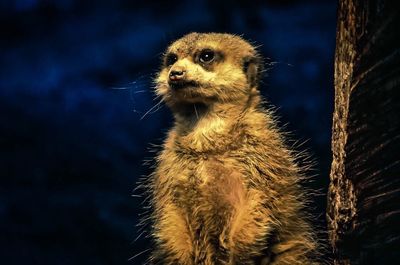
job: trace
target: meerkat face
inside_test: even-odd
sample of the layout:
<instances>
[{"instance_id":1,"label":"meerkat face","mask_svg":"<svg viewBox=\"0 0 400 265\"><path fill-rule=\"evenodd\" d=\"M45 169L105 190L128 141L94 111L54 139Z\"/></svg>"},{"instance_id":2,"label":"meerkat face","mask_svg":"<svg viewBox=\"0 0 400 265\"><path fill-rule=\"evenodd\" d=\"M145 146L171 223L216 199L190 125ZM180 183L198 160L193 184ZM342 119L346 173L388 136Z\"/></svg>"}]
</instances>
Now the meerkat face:
<instances>
[{"instance_id":1,"label":"meerkat face","mask_svg":"<svg viewBox=\"0 0 400 265\"><path fill-rule=\"evenodd\" d=\"M164 56L162 68L156 79L156 93L162 96L168 105L172 106L181 103L195 103L232 102L248 98L252 91L257 89L261 69L261 59L254 47L240 37L228 34L210 33L191 33L178 40L168 47Z\"/></svg>"}]
</instances>

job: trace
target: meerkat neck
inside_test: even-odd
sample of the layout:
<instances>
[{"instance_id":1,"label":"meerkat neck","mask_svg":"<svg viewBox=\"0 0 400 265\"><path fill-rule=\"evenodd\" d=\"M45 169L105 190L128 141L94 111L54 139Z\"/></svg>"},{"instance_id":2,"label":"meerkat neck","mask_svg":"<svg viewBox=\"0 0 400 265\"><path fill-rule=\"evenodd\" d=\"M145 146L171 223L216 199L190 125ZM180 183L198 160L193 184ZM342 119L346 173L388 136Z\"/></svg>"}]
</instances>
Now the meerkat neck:
<instances>
[{"instance_id":1,"label":"meerkat neck","mask_svg":"<svg viewBox=\"0 0 400 265\"><path fill-rule=\"evenodd\" d=\"M179 107L180 112L174 112L176 121L175 130L177 140L185 143L184 145L189 147L194 150L203 151L211 149L217 149L228 144L227 139L230 139L234 142L239 139L233 139L232 133L239 135L237 131L233 132L235 126L242 122L247 112L255 109L259 101L257 100L253 101L245 100L246 101L230 102L218 102L206 105L204 104L188 104L183 107Z\"/></svg>"},{"instance_id":2,"label":"meerkat neck","mask_svg":"<svg viewBox=\"0 0 400 265\"><path fill-rule=\"evenodd\" d=\"M236 120L244 110L243 104L227 103L215 103L211 104L193 103L189 103L179 107L179 112L175 112L174 114L176 122L176 126L179 132L185 135L208 126L205 124L211 124L218 120L220 124L221 123L226 123L227 121Z\"/></svg>"}]
</instances>

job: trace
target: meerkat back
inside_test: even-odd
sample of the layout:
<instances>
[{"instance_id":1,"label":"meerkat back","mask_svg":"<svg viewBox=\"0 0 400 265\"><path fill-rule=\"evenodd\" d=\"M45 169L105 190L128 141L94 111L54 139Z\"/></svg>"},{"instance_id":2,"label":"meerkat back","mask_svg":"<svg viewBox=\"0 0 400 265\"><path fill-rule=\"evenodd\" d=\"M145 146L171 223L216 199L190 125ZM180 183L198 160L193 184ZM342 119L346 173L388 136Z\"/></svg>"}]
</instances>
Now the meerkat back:
<instances>
[{"instance_id":1,"label":"meerkat back","mask_svg":"<svg viewBox=\"0 0 400 265\"><path fill-rule=\"evenodd\" d=\"M304 178L301 168L296 164L296 154L286 146L271 112L262 106L258 87L262 66L261 58L253 46L238 36L215 33L191 33L171 44L166 51L161 69L156 79L156 92L173 112L175 122L158 156L155 171L150 177L148 184L151 195L153 237L155 248L149 260L151 264L211 265L216 264L272 264L277 265L316 264L317 242L304 210L307 203L299 182Z\"/></svg>"}]
</instances>

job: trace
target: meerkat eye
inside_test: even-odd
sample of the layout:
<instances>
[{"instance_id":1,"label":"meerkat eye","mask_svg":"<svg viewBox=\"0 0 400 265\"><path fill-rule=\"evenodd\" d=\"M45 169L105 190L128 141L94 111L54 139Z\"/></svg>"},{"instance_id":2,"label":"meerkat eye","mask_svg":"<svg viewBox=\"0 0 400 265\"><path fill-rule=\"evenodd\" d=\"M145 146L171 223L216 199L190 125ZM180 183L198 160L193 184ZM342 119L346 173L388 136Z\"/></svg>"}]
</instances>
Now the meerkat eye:
<instances>
[{"instance_id":1,"label":"meerkat eye","mask_svg":"<svg viewBox=\"0 0 400 265\"><path fill-rule=\"evenodd\" d=\"M202 63L209 63L213 61L215 56L215 55L214 51L213 51L209 49L206 49L202 51L201 52L199 56L199 61Z\"/></svg>"},{"instance_id":2,"label":"meerkat eye","mask_svg":"<svg viewBox=\"0 0 400 265\"><path fill-rule=\"evenodd\" d=\"M174 64L178 59L178 56L176 54L172 53L171 53L167 55L165 60L165 64L166 66L170 66Z\"/></svg>"}]
</instances>

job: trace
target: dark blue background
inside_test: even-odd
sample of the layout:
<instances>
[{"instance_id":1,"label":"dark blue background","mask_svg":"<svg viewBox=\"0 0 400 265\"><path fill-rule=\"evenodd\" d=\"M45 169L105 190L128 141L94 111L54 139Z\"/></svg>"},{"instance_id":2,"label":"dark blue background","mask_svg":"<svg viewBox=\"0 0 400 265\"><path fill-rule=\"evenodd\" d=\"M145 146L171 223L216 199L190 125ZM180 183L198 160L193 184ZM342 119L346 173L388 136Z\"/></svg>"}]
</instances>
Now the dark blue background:
<instances>
[{"instance_id":1,"label":"dark blue background","mask_svg":"<svg viewBox=\"0 0 400 265\"><path fill-rule=\"evenodd\" d=\"M0 263L6 264L140 264L145 254L129 261L129 257L149 248L149 240L142 236L135 240L139 234L136 226L142 199L132 196L138 178L150 172L149 166L142 165L143 159L155 155L149 151L150 144L160 144L172 121L170 112L164 107L141 118L154 105L151 81L159 66L161 53L171 41L191 31L211 31L237 33L260 45L260 51L271 62L275 62L264 78L262 92L273 105L277 106L282 124L288 123L287 130L292 131L292 139L307 141L302 147L310 150L317 162L315 181L310 187L326 192L330 161L330 135L333 104L333 65L336 17L336 1L185 1L92 1L64 0L58 1L16 0L0 2L0 130L1 134L0 181ZM319 218L319 223L324 226L325 196L315 197L316 205L314 212Z\"/></svg>"}]
</instances>

